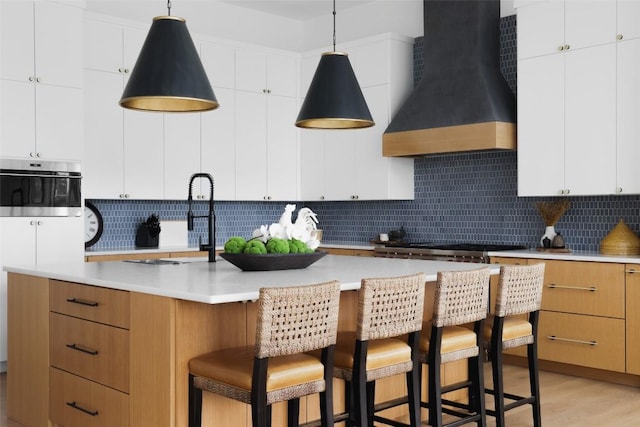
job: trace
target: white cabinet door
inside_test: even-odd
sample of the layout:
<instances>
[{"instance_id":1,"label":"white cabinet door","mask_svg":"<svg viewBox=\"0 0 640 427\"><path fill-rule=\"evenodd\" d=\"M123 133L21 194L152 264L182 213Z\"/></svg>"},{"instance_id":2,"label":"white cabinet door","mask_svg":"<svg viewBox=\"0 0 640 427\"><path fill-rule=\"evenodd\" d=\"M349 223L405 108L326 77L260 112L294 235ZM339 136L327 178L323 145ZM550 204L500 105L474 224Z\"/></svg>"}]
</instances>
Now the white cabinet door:
<instances>
[{"instance_id":1,"label":"white cabinet door","mask_svg":"<svg viewBox=\"0 0 640 427\"><path fill-rule=\"evenodd\" d=\"M41 264L57 264L69 262L82 262L84 255L84 217L75 217L69 218L55 217L47 217L45 218L37 218L36 237L36 263Z\"/></svg>"},{"instance_id":2,"label":"white cabinet door","mask_svg":"<svg viewBox=\"0 0 640 427\"><path fill-rule=\"evenodd\" d=\"M526 5L517 9L517 23L518 27L517 44L517 53L519 59L527 58L559 52L564 49L564 1L544 1Z\"/></svg>"},{"instance_id":3,"label":"white cabinet door","mask_svg":"<svg viewBox=\"0 0 640 427\"><path fill-rule=\"evenodd\" d=\"M570 47L569 50L573 50L608 43L614 42L616 38L616 0L599 0L579 1L569 0L564 2L565 12L565 45Z\"/></svg>"},{"instance_id":4,"label":"white cabinet door","mask_svg":"<svg viewBox=\"0 0 640 427\"><path fill-rule=\"evenodd\" d=\"M640 72L640 38L622 41L617 44L617 152L617 192L623 194L640 194L640 169L637 164L640 157Z\"/></svg>"},{"instance_id":5,"label":"white cabinet door","mask_svg":"<svg viewBox=\"0 0 640 427\"><path fill-rule=\"evenodd\" d=\"M35 87L32 83L10 80L1 80L0 85L0 98L2 115L0 119L0 155L15 157L35 157L36 153L35 142L36 125L35 118Z\"/></svg>"},{"instance_id":6,"label":"white cabinet door","mask_svg":"<svg viewBox=\"0 0 640 427\"><path fill-rule=\"evenodd\" d=\"M267 129L266 98L265 94L241 91L236 91L236 169L235 173L236 179L236 200L268 200L267 187L267 152L266 135Z\"/></svg>"},{"instance_id":7,"label":"white cabinet door","mask_svg":"<svg viewBox=\"0 0 640 427\"><path fill-rule=\"evenodd\" d=\"M363 92L376 126L354 131L356 139L356 160L355 164L356 176L356 192L360 200L368 200L385 199L389 197L388 166L390 159L382 156L382 136L389 120L389 106L388 85L375 86L363 88Z\"/></svg>"},{"instance_id":8,"label":"white cabinet door","mask_svg":"<svg viewBox=\"0 0 640 427\"><path fill-rule=\"evenodd\" d=\"M84 24L84 67L88 69L114 73L119 73L123 72L123 30L121 26L111 23L98 20L85 19Z\"/></svg>"},{"instance_id":9,"label":"white cabinet door","mask_svg":"<svg viewBox=\"0 0 640 427\"><path fill-rule=\"evenodd\" d=\"M1 267L8 265L33 265L36 261L35 256L36 226L29 223L35 220L27 218L0 217L0 363L7 360L7 274Z\"/></svg>"},{"instance_id":10,"label":"white cabinet door","mask_svg":"<svg viewBox=\"0 0 640 427\"><path fill-rule=\"evenodd\" d=\"M35 63L36 75L42 84L82 88L83 66L83 43L82 39L83 23L83 12L81 8L64 5L52 2L37 1L35 5Z\"/></svg>"},{"instance_id":11,"label":"white cabinet door","mask_svg":"<svg viewBox=\"0 0 640 427\"><path fill-rule=\"evenodd\" d=\"M357 146L355 138L355 130L327 130L325 138L325 162L326 172L325 177L326 181L325 185L327 200L356 200L358 197L356 185L356 160Z\"/></svg>"},{"instance_id":12,"label":"white cabinet door","mask_svg":"<svg viewBox=\"0 0 640 427\"><path fill-rule=\"evenodd\" d=\"M272 93L267 96L267 180L267 194L270 200L280 200L285 201L298 199L299 177L299 159L297 135L298 131L294 124L296 112L296 99L291 97L276 96Z\"/></svg>"},{"instance_id":13,"label":"white cabinet door","mask_svg":"<svg viewBox=\"0 0 640 427\"><path fill-rule=\"evenodd\" d=\"M636 0L618 0L617 3L618 16L617 27L617 32L622 38L622 40L628 40L638 38L640 37L640 2Z\"/></svg>"},{"instance_id":14,"label":"white cabinet door","mask_svg":"<svg viewBox=\"0 0 640 427\"><path fill-rule=\"evenodd\" d=\"M200 42L200 52L201 60L206 71L210 82L214 89L218 101L221 105L224 101L219 98L217 88L226 88L231 89L235 88L235 50L233 47L218 45L208 42Z\"/></svg>"},{"instance_id":15,"label":"white cabinet door","mask_svg":"<svg viewBox=\"0 0 640 427\"><path fill-rule=\"evenodd\" d=\"M164 118L164 199L186 200L188 195L188 186L191 175L200 171L200 143L201 139L200 126L201 114L187 114L165 113ZM193 192L194 199L200 199L201 193L199 182Z\"/></svg>"},{"instance_id":16,"label":"white cabinet door","mask_svg":"<svg viewBox=\"0 0 640 427\"><path fill-rule=\"evenodd\" d=\"M235 54L236 89L258 93L265 93L267 89L267 69L266 54L260 52L237 48Z\"/></svg>"},{"instance_id":17,"label":"white cabinet door","mask_svg":"<svg viewBox=\"0 0 640 427\"><path fill-rule=\"evenodd\" d=\"M270 55L266 57L267 63L267 87L270 94L280 96L293 97L297 97L297 88L298 74L296 65L296 61L293 57L281 55ZM297 111L292 120L292 122L297 114Z\"/></svg>"},{"instance_id":18,"label":"white cabinet door","mask_svg":"<svg viewBox=\"0 0 640 427\"><path fill-rule=\"evenodd\" d=\"M213 111L201 113L200 171L213 175L215 185L214 190L214 200L236 200L236 168L242 166L240 162L236 162L236 144L235 127L236 121L235 90L226 88L214 88L220 107ZM208 183L201 190L202 198L209 199Z\"/></svg>"},{"instance_id":19,"label":"white cabinet door","mask_svg":"<svg viewBox=\"0 0 640 427\"><path fill-rule=\"evenodd\" d=\"M123 121L124 109L117 104L122 91L123 77L119 74L90 70L85 70L85 149L83 165L83 175L82 190L84 198L93 199L118 199L124 197L124 164Z\"/></svg>"},{"instance_id":20,"label":"white cabinet door","mask_svg":"<svg viewBox=\"0 0 640 427\"><path fill-rule=\"evenodd\" d=\"M0 1L1 14L0 37L1 54L0 67L0 78L24 82L34 77L34 50L35 46L34 15L33 2L29 1Z\"/></svg>"},{"instance_id":21,"label":"white cabinet door","mask_svg":"<svg viewBox=\"0 0 640 427\"><path fill-rule=\"evenodd\" d=\"M591 48L572 51L565 53L565 186L572 195L611 194L615 193L616 137L616 43L611 43Z\"/></svg>"},{"instance_id":22,"label":"white cabinet door","mask_svg":"<svg viewBox=\"0 0 640 427\"><path fill-rule=\"evenodd\" d=\"M293 56L288 56L276 54L268 54L263 52L244 49L236 49L236 89L249 91L259 93L271 93L275 95L279 95L293 97L297 96L297 72L296 61Z\"/></svg>"},{"instance_id":23,"label":"white cabinet door","mask_svg":"<svg viewBox=\"0 0 640 427\"><path fill-rule=\"evenodd\" d=\"M36 152L42 157L50 158L79 160L83 159L84 143L84 102L82 89L39 84L35 86L36 98L36 107L35 111L36 123Z\"/></svg>"},{"instance_id":24,"label":"white cabinet door","mask_svg":"<svg viewBox=\"0 0 640 427\"><path fill-rule=\"evenodd\" d=\"M159 200L164 199L164 155L163 114L124 109L124 188L125 198Z\"/></svg>"},{"instance_id":25,"label":"white cabinet door","mask_svg":"<svg viewBox=\"0 0 640 427\"><path fill-rule=\"evenodd\" d=\"M311 129L301 129L300 144L301 198L306 201L320 201L326 199L325 178L327 171L325 165L325 135L327 131Z\"/></svg>"},{"instance_id":26,"label":"white cabinet door","mask_svg":"<svg viewBox=\"0 0 640 427\"><path fill-rule=\"evenodd\" d=\"M564 188L564 164L565 160L564 147L564 55L550 55L518 61L518 196L558 195Z\"/></svg>"}]
</instances>

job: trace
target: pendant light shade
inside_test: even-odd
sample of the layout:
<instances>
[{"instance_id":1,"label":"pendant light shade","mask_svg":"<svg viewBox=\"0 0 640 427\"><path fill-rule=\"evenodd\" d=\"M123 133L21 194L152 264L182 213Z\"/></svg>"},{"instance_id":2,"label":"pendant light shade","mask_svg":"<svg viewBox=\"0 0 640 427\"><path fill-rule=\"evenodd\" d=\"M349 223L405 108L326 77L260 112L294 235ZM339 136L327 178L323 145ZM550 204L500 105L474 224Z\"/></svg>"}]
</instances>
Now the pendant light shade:
<instances>
[{"instance_id":1,"label":"pendant light shade","mask_svg":"<svg viewBox=\"0 0 640 427\"><path fill-rule=\"evenodd\" d=\"M197 51L188 31L185 19L171 16L159 16L154 18L150 29L123 93L120 103L122 107L130 109L164 112L195 112L213 110L219 106Z\"/></svg>"},{"instance_id":2,"label":"pendant light shade","mask_svg":"<svg viewBox=\"0 0 640 427\"><path fill-rule=\"evenodd\" d=\"M362 128L370 127L374 125L371 115L346 53L333 51L323 53L297 119L296 126L304 128L337 129Z\"/></svg>"},{"instance_id":3,"label":"pendant light shade","mask_svg":"<svg viewBox=\"0 0 640 427\"><path fill-rule=\"evenodd\" d=\"M334 0L333 5L333 52L327 52L323 53L296 121L296 126L303 128L334 129L347 129L371 127L375 124L373 120L347 55L343 52L336 52L336 9Z\"/></svg>"}]
</instances>

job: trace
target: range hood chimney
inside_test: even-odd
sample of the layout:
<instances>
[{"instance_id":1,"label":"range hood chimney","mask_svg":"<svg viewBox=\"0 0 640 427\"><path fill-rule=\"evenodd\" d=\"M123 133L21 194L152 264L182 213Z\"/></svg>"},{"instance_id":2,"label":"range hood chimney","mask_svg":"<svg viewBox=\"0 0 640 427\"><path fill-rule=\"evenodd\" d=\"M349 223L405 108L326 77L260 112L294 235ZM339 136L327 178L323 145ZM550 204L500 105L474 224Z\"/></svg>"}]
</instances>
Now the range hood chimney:
<instances>
[{"instance_id":1,"label":"range hood chimney","mask_svg":"<svg viewBox=\"0 0 640 427\"><path fill-rule=\"evenodd\" d=\"M424 0L424 71L422 79L414 89L387 128L383 136L383 155L391 157L404 156L420 156L428 154L496 149L516 149L516 125L515 98L501 73L499 63L499 38L500 4L499 0Z\"/></svg>"}]
</instances>

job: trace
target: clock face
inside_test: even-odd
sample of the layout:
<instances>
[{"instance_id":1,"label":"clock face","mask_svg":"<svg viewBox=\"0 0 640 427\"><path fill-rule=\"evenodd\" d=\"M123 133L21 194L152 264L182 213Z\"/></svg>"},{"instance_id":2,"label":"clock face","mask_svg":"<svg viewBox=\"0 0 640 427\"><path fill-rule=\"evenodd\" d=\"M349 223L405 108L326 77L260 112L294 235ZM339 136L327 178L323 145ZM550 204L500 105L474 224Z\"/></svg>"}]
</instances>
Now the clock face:
<instances>
[{"instance_id":1,"label":"clock face","mask_svg":"<svg viewBox=\"0 0 640 427\"><path fill-rule=\"evenodd\" d=\"M85 201L84 217L85 221L85 248L89 247L96 243L102 235L103 229L103 219L98 209L91 202Z\"/></svg>"}]
</instances>

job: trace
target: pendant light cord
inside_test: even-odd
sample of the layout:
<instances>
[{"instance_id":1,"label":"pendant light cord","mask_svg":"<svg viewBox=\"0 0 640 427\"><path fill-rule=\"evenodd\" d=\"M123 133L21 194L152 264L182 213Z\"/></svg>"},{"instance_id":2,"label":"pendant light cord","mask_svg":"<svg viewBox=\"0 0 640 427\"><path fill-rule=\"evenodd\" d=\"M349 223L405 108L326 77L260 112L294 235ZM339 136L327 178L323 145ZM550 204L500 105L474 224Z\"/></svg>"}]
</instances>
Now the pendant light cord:
<instances>
[{"instance_id":1,"label":"pendant light cord","mask_svg":"<svg viewBox=\"0 0 640 427\"><path fill-rule=\"evenodd\" d=\"M333 50L335 53L336 49L336 11L335 0L333 0Z\"/></svg>"},{"instance_id":2,"label":"pendant light cord","mask_svg":"<svg viewBox=\"0 0 640 427\"><path fill-rule=\"evenodd\" d=\"M168 16L171 16L171 9L172 5L171 0L168 0L167 2Z\"/></svg>"}]
</instances>

